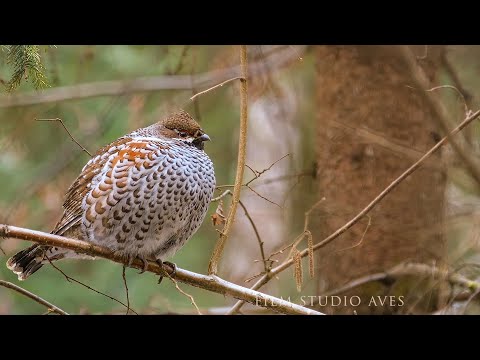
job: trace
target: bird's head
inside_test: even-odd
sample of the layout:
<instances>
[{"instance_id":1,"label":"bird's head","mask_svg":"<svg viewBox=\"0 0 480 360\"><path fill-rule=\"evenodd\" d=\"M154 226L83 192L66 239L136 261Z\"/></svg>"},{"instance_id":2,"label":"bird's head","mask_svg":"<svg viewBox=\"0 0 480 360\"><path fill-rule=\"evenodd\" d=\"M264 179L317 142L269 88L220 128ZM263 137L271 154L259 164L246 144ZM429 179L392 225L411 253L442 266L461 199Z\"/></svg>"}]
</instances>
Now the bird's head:
<instances>
[{"instance_id":1,"label":"bird's head","mask_svg":"<svg viewBox=\"0 0 480 360\"><path fill-rule=\"evenodd\" d=\"M205 141L210 141L210 137L202 130L200 126L187 112L181 110L170 115L161 121L164 128L162 132L163 135L168 138L175 139L185 142L194 146L203 151Z\"/></svg>"}]
</instances>

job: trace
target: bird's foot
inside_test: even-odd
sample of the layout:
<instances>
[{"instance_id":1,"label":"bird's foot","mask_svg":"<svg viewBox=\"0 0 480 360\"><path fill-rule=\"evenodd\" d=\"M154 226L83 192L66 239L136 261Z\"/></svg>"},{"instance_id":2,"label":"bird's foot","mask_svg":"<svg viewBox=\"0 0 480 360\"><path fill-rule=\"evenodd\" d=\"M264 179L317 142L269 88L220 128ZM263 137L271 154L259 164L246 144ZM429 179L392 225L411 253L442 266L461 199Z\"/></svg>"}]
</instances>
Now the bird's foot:
<instances>
[{"instance_id":1,"label":"bird's foot","mask_svg":"<svg viewBox=\"0 0 480 360\"><path fill-rule=\"evenodd\" d=\"M168 276L175 276L176 272L176 264L167 261L165 262L161 261L163 260L157 259L156 262ZM166 265L172 268L174 270L170 273L169 274L167 270L166 270L164 265ZM163 279L163 275L160 275L158 282L159 285L161 283Z\"/></svg>"},{"instance_id":2,"label":"bird's foot","mask_svg":"<svg viewBox=\"0 0 480 360\"><path fill-rule=\"evenodd\" d=\"M138 259L143 262L143 267L141 271L140 270L139 274L142 274L147 270L148 266L148 261L145 259L147 258L141 257L139 255Z\"/></svg>"}]
</instances>

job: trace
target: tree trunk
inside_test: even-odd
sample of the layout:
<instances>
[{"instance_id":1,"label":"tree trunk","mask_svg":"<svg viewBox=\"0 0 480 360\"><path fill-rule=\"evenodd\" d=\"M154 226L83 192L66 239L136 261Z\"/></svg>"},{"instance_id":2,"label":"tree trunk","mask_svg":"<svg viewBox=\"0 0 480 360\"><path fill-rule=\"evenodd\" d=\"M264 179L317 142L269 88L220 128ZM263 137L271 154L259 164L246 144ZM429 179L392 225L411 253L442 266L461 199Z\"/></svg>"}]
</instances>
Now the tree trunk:
<instances>
[{"instance_id":1,"label":"tree trunk","mask_svg":"<svg viewBox=\"0 0 480 360\"><path fill-rule=\"evenodd\" d=\"M430 109L421 90L412 88L413 84L395 46L321 46L316 49L317 87L317 176L319 195L326 198L320 210L314 213L313 232L315 241L320 241L353 217L438 140L439 131ZM318 293L323 294L359 277L385 270L403 261L415 261L439 265L445 254L445 243L442 232L444 188L446 179L441 162L441 156L437 154L433 160L407 178L359 223L317 254ZM435 284L416 278L388 284L374 283L340 294L347 297L347 306L331 306L322 310L336 313L403 313L431 311L436 308L441 297ZM426 59L418 60L431 79L434 79L438 49L430 48ZM380 305L377 297L372 304L372 296L395 296L396 304ZM349 306L350 296L360 296L361 306ZM415 51L421 55L423 46Z\"/></svg>"}]
</instances>

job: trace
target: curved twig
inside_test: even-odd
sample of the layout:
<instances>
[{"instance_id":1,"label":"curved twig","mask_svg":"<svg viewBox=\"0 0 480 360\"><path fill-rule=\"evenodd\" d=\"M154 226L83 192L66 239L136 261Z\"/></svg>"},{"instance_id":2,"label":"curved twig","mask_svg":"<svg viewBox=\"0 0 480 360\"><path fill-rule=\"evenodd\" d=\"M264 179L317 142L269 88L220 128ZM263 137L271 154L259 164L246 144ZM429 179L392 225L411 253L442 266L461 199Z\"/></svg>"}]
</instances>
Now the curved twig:
<instances>
[{"instance_id":1,"label":"curved twig","mask_svg":"<svg viewBox=\"0 0 480 360\"><path fill-rule=\"evenodd\" d=\"M7 281L1 280L0 281L0 286L11 289L27 297L40 304L45 306L50 310L61 315L69 315L68 313L56 306L50 303L37 295L34 294L14 284Z\"/></svg>"}]
</instances>

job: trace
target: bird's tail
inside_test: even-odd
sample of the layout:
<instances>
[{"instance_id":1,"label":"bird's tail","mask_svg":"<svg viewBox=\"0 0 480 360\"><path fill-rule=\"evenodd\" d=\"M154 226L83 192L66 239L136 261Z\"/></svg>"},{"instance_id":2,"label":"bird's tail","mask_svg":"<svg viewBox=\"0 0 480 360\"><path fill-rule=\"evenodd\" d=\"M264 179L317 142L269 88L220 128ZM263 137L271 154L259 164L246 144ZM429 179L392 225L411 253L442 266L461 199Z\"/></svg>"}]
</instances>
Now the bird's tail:
<instances>
[{"instance_id":1,"label":"bird's tail","mask_svg":"<svg viewBox=\"0 0 480 360\"><path fill-rule=\"evenodd\" d=\"M24 280L34 273L42 267L46 260L45 255L46 251L51 249L51 247L38 245L33 245L19 252L10 258L8 260L6 266L11 270L18 275L18 280Z\"/></svg>"}]
</instances>

